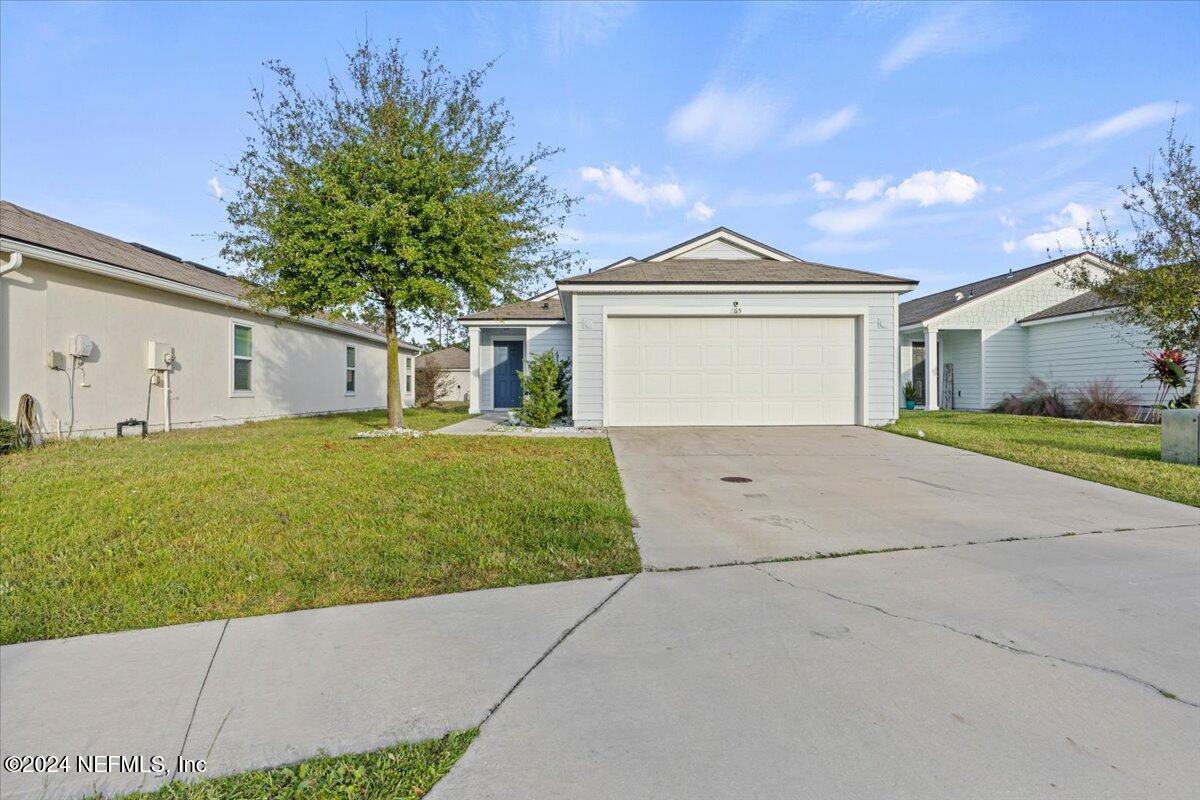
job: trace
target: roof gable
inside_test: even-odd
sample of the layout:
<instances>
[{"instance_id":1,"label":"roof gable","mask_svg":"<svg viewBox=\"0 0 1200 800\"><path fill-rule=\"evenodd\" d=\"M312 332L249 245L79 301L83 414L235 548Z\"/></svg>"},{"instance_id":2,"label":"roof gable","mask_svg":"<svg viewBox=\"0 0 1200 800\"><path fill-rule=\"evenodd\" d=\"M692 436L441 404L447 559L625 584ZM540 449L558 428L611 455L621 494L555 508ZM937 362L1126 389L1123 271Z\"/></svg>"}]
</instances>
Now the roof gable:
<instances>
[{"instance_id":1,"label":"roof gable","mask_svg":"<svg viewBox=\"0 0 1200 800\"><path fill-rule=\"evenodd\" d=\"M781 261L799 261L795 257L724 227L720 227L649 256L643 261L658 261L693 258L700 259L724 258L733 259L765 259Z\"/></svg>"},{"instance_id":2,"label":"roof gable","mask_svg":"<svg viewBox=\"0 0 1200 800\"><path fill-rule=\"evenodd\" d=\"M1102 259L1089 251L1082 251L1021 269L1014 270L901 303L899 325L903 327L927 322L948 312L962 307L966 303L977 300L1040 275L1045 272L1087 255L1103 264Z\"/></svg>"}]
</instances>

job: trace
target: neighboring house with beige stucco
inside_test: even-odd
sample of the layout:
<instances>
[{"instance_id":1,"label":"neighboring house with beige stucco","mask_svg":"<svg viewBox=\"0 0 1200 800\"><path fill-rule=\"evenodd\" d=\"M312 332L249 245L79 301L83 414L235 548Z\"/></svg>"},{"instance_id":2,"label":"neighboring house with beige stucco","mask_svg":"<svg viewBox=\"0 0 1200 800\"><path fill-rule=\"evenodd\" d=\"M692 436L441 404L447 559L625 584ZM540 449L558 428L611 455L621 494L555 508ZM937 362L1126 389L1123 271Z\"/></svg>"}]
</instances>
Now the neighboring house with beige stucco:
<instances>
[{"instance_id":1,"label":"neighboring house with beige stucco","mask_svg":"<svg viewBox=\"0 0 1200 800\"><path fill-rule=\"evenodd\" d=\"M466 350L456 345L421 354L416 359L416 370L428 367L440 367L446 374L440 396L435 399L439 402L465 402L469 401L470 371L470 357Z\"/></svg>"},{"instance_id":2,"label":"neighboring house with beige stucco","mask_svg":"<svg viewBox=\"0 0 1200 800\"><path fill-rule=\"evenodd\" d=\"M304 414L374 409L386 406L386 341L375 329L346 321L255 312L242 298L243 284L227 274L4 202L0 204L0 255L3 259L0 300L0 418L15 419L22 395L30 395L38 423L46 436L114 435L118 421L147 419L150 431L171 427L197 427ZM401 343L405 405L412 404L414 344Z\"/></svg>"}]
</instances>

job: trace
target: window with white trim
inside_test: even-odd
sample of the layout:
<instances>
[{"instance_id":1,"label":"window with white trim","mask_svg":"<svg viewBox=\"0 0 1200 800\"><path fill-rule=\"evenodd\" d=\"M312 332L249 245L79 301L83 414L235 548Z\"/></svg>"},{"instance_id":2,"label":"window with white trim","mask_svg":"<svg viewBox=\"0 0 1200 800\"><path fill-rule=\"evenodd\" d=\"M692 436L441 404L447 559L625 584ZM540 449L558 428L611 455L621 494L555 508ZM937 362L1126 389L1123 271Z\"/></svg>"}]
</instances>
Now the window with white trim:
<instances>
[{"instance_id":1,"label":"window with white trim","mask_svg":"<svg viewBox=\"0 0 1200 800\"><path fill-rule=\"evenodd\" d=\"M406 357L406 392L413 392L413 359L410 357Z\"/></svg>"},{"instance_id":2,"label":"window with white trim","mask_svg":"<svg viewBox=\"0 0 1200 800\"><path fill-rule=\"evenodd\" d=\"M352 345L347 345L345 349L345 390L346 394L354 394L356 390L356 348Z\"/></svg>"},{"instance_id":3,"label":"window with white trim","mask_svg":"<svg viewBox=\"0 0 1200 800\"><path fill-rule=\"evenodd\" d=\"M237 394L250 394L253 390L252 371L253 353L252 330L251 326L234 322L232 329L232 391Z\"/></svg>"}]
</instances>

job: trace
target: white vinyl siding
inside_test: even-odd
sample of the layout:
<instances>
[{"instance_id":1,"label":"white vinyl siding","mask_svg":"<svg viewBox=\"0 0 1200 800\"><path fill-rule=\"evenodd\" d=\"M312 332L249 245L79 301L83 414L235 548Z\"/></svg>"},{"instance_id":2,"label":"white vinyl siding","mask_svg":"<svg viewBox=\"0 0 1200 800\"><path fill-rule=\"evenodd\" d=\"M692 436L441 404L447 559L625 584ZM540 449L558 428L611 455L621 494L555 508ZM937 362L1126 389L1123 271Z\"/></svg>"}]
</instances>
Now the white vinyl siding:
<instances>
[{"instance_id":1,"label":"white vinyl siding","mask_svg":"<svg viewBox=\"0 0 1200 800\"><path fill-rule=\"evenodd\" d=\"M947 314L931 323L936 327L944 329L980 329L983 340L983 374L985 394L979 407L986 408L995 404L1006 394L1022 391L1031 377L1027 356L1025 330L1017 324L1020 319L1079 295L1081 291L1066 284L1062 270L1049 270L1023 282L970 302L959 311Z\"/></svg>"},{"instance_id":2,"label":"white vinyl siding","mask_svg":"<svg viewBox=\"0 0 1200 800\"><path fill-rule=\"evenodd\" d=\"M980 409L980 331L955 331L940 332L939 354L942 365L952 365L954 389L953 408L962 409Z\"/></svg>"},{"instance_id":3,"label":"white vinyl siding","mask_svg":"<svg viewBox=\"0 0 1200 800\"><path fill-rule=\"evenodd\" d=\"M740 260L762 258L759 254L751 252L724 241L717 240L700 246L667 260L679 259L683 260L690 259L731 259Z\"/></svg>"},{"instance_id":4,"label":"white vinyl siding","mask_svg":"<svg viewBox=\"0 0 1200 800\"><path fill-rule=\"evenodd\" d=\"M867 308L865 327L867 339L868 360L865 365L867 400L867 424L878 425L895 419L898 400L896 381L896 324L894 294L890 292L813 293L777 294L729 294L721 293L660 295L648 294L577 294L573 299L573 326L575 361L573 367L575 409L573 414L578 425L603 425L604 403L604 338L605 310L621 309L626 314L635 312L638 307L730 307L737 300L746 314L752 314L754 308L805 308L818 314L821 308Z\"/></svg>"},{"instance_id":5,"label":"white vinyl siding","mask_svg":"<svg viewBox=\"0 0 1200 800\"><path fill-rule=\"evenodd\" d=\"M1158 384L1154 382L1140 383L1150 370L1144 351L1155 347L1155 341L1144 332L1117 325L1109 317L1095 316L1029 325L1024 329L1028 339L1028 361L1030 374L1069 391L1081 388L1090 382L1111 378L1116 387L1131 393L1140 405L1153 404Z\"/></svg>"}]
</instances>

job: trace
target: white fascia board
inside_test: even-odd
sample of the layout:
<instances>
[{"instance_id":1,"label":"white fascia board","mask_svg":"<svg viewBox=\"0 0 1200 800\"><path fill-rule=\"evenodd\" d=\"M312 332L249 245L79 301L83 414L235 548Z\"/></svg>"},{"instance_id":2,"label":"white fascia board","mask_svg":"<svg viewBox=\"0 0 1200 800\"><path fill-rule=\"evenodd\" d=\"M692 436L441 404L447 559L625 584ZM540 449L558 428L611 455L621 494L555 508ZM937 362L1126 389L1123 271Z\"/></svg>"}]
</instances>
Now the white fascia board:
<instances>
[{"instance_id":1,"label":"white fascia board","mask_svg":"<svg viewBox=\"0 0 1200 800\"><path fill-rule=\"evenodd\" d=\"M1083 319L1104 316L1108 316L1115 312L1116 308L1106 308L1094 310L1060 315L1041 319L1022 321L1018 323L1020 326L1025 327L1065 321Z\"/></svg>"},{"instance_id":2,"label":"white fascia board","mask_svg":"<svg viewBox=\"0 0 1200 800\"><path fill-rule=\"evenodd\" d=\"M528 302L549 298L558 294L557 285L540 293L528 299Z\"/></svg>"},{"instance_id":3,"label":"white fascia board","mask_svg":"<svg viewBox=\"0 0 1200 800\"><path fill-rule=\"evenodd\" d=\"M350 328L333 322L312 317L295 317L283 311L262 311L254 308L251 304L229 295L89 259L33 244L0 238L0 248L12 252L19 252L42 261L160 290L278 319L292 321L378 343L386 343L386 337ZM399 348L419 354L420 349L401 341Z\"/></svg>"},{"instance_id":4,"label":"white fascia board","mask_svg":"<svg viewBox=\"0 0 1200 800\"><path fill-rule=\"evenodd\" d=\"M460 324L466 327L502 327L506 326L521 327L538 327L561 326L570 324L565 320L546 320L506 318L504 319L491 319L459 320Z\"/></svg>"},{"instance_id":5,"label":"white fascia board","mask_svg":"<svg viewBox=\"0 0 1200 800\"><path fill-rule=\"evenodd\" d=\"M784 258L780 253L745 239L740 236L724 230L716 230L702 237L671 249L654 257L651 261L661 261L670 259L718 240L725 240L737 247L757 254L769 260L782 261L789 261L794 259Z\"/></svg>"},{"instance_id":6,"label":"white fascia board","mask_svg":"<svg viewBox=\"0 0 1200 800\"><path fill-rule=\"evenodd\" d=\"M615 284L572 284L560 285L560 290L565 294L647 294L748 293L771 294L820 293L867 293L890 292L898 294L915 289L916 283L900 284L749 284L684 284L678 283L656 284L637 283Z\"/></svg>"}]
</instances>

